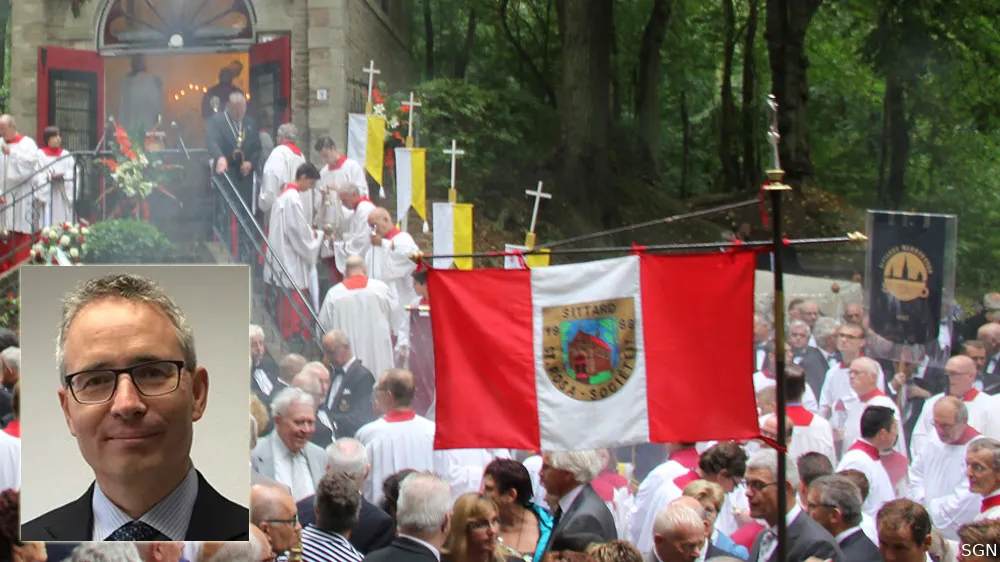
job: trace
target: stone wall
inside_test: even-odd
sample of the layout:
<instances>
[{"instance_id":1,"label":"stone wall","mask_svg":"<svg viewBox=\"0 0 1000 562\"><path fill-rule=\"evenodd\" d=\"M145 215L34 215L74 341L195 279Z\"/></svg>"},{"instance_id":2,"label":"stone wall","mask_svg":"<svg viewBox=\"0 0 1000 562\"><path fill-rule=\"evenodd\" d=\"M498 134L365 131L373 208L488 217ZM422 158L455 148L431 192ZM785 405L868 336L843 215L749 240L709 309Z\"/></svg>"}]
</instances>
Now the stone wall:
<instances>
[{"instance_id":1,"label":"stone wall","mask_svg":"<svg viewBox=\"0 0 1000 562\"><path fill-rule=\"evenodd\" d=\"M397 0L388 2L388 12L382 10L381 3L375 0L349 0L348 13L349 27L346 40L347 44L347 79L361 82L367 87L367 74L361 71L374 59L376 68L382 71L375 79L385 82L390 92L406 88L412 81L412 60L409 47L409 32L405 13L402 2ZM363 88L349 83L346 87L350 96L360 96Z\"/></svg>"}]
</instances>

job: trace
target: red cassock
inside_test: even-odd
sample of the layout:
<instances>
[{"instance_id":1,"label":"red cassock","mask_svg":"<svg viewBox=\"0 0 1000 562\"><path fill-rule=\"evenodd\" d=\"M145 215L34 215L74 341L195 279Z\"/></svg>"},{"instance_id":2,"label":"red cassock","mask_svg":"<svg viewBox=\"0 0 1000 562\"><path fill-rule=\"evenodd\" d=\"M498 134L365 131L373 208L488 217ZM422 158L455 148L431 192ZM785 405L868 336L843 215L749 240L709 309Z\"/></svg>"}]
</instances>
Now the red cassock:
<instances>
[{"instance_id":1,"label":"red cassock","mask_svg":"<svg viewBox=\"0 0 1000 562\"><path fill-rule=\"evenodd\" d=\"M311 339L311 334L307 328L308 314L303 297L308 300L310 292L306 289L301 289L301 295L293 289L289 289L285 292L275 289L279 294L277 313L277 320L283 339L287 340L296 334L301 334L305 340Z\"/></svg>"}]
</instances>

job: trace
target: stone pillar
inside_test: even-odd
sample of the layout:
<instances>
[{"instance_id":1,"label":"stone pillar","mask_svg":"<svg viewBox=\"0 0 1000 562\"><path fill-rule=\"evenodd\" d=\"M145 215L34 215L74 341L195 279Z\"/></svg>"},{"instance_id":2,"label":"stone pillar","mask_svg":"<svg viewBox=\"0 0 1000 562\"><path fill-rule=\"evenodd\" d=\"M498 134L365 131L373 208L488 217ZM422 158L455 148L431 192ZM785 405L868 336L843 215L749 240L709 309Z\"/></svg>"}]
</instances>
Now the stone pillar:
<instances>
[{"instance_id":1,"label":"stone pillar","mask_svg":"<svg viewBox=\"0 0 1000 562\"><path fill-rule=\"evenodd\" d=\"M10 67L11 83L10 109L20 131L35 138L37 125L38 48L45 44L47 31L46 18L46 2L16 2L12 2L11 24L11 50ZM64 8L69 11L68 3Z\"/></svg>"},{"instance_id":2,"label":"stone pillar","mask_svg":"<svg viewBox=\"0 0 1000 562\"><path fill-rule=\"evenodd\" d=\"M309 42L308 101L309 111L308 128L312 140L324 135L330 135L341 149L345 151L347 136L346 101L342 86L346 79L343 55L346 43L346 0L309 0ZM317 100L317 92L320 88L327 90L328 96L326 100Z\"/></svg>"}]
</instances>

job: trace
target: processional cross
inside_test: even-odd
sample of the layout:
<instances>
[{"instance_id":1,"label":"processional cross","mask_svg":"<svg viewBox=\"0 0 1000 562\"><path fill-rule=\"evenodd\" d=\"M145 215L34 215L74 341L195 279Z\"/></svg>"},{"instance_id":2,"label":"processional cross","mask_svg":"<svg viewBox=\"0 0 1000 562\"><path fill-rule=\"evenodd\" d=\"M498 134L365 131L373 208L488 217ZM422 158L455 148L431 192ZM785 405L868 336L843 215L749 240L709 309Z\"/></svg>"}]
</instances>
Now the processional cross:
<instances>
[{"instance_id":1,"label":"processional cross","mask_svg":"<svg viewBox=\"0 0 1000 562\"><path fill-rule=\"evenodd\" d=\"M465 151L457 149L457 141L453 139L452 142L451 149L443 149L443 153L451 155L451 180L449 192L449 203L457 203L456 175L457 163L457 157L465 154Z\"/></svg>"},{"instance_id":2,"label":"processional cross","mask_svg":"<svg viewBox=\"0 0 1000 562\"><path fill-rule=\"evenodd\" d=\"M526 238L525 246L530 250L534 249L535 239L535 231L540 204L541 199L552 199L552 194L543 192L543 182L539 180L537 190L525 190L526 194L535 198L530 228Z\"/></svg>"},{"instance_id":3,"label":"processional cross","mask_svg":"<svg viewBox=\"0 0 1000 562\"><path fill-rule=\"evenodd\" d=\"M366 113L370 115L373 111L373 98L374 76L381 73L381 71L376 69L374 65L374 60L370 60L370 66L361 70L369 75L368 80L368 84L366 108Z\"/></svg>"},{"instance_id":4,"label":"processional cross","mask_svg":"<svg viewBox=\"0 0 1000 562\"><path fill-rule=\"evenodd\" d=\"M416 107L423 105L419 102L415 101L414 94L411 90L409 100L401 102L401 106L410 108L408 110L409 115L408 120L408 132L405 144L407 148L413 148L414 143L413 138L413 117Z\"/></svg>"}]
</instances>

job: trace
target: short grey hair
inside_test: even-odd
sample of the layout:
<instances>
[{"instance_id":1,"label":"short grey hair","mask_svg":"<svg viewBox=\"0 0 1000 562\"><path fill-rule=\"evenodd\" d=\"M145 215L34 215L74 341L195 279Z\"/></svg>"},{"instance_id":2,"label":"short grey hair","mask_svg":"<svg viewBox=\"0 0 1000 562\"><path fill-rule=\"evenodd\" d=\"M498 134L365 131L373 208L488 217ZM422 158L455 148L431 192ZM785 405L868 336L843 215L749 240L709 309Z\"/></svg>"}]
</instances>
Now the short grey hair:
<instances>
[{"instance_id":1,"label":"short grey hair","mask_svg":"<svg viewBox=\"0 0 1000 562\"><path fill-rule=\"evenodd\" d=\"M311 373L315 374L322 370L325 376L330 376L330 371L323 362L317 361L313 361L308 363L303 367L302 371Z\"/></svg>"},{"instance_id":2,"label":"short grey hair","mask_svg":"<svg viewBox=\"0 0 1000 562\"><path fill-rule=\"evenodd\" d=\"M326 450L326 469L341 471L356 479L365 477L368 469L368 455L366 446L358 439L347 437L336 439Z\"/></svg>"},{"instance_id":3,"label":"short grey hair","mask_svg":"<svg viewBox=\"0 0 1000 562\"><path fill-rule=\"evenodd\" d=\"M242 101L246 102L246 95L241 92L237 90L232 92L229 97L229 103L234 103Z\"/></svg>"},{"instance_id":4,"label":"short grey hair","mask_svg":"<svg viewBox=\"0 0 1000 562\"><path fill-rule=\"evenodd\" d=\"M314 372L304 369L292 378L292 385L312 394L317 394L321 391L322 385L317 375Z\"/></svg>"},{"instance_id":5,"label":"short grey hair","mask_svg":"<svg viewBox=\"0 0 1000 562\"><path fill-rule=\"evenodd\" d=\"M863 365L867 373L877 377L879 373L880 366L876 361L868 357L858 357L851 363L858 362Z\"/></svg>"},{"instance_id":6,"label":"short grey hair","mask_svg":"<svg viewBox=\"0 0 1000 562\"><path fill-rule=\"evenodd\" d=\"M847 477L835 474L819 477L810 485L810 489L815 489L819 491L819 501L826 506L831 506L841 511L845 523L849 528L860 524L862 516L862 506L863 502L860 489Z\"/></svg>"},{"instance_id":7,"label":"short grey hair","mask_svg":"<svg viewBox=\"0 0 1000 562\"><path fill-rule=\"evenodd\" d=\"M168 317L173 326L187 367L192 370L197 364L193 331L182 311L160 285L150 279L132 274L111 274L82 282L75 290L64 297L62 315L59 326L56 349L56 357L61 379L66 376L65 347L67 332L73 321L86 306L97 302L110 299L119 299L152 306Z\"/></svg>"},{"instance_id":8,"label":"short grey hair","mask_svg":"<svg viewBox=\"0 0 1000 562\"><path fill-rule=\"evenodd\" d=\"M967 452L972 453L977 453L983 451L988 451L992 453L993 457L992 461L993 463L992 469L995 471L1000 469L1000 441L987 437L983 437L973 441L968 447Z\"/></svg>"},{"instance_id":9,"label":"short grey hair","mask_svg":"<svg viewBox=\"0 0 1000 562\"><path fill-rule=\"evenodd\" d=\"M17 347L9 347L0 352L0 358L2 358L4 365L11 370L20 374L21 364L21 350Z\"/></svg>"},{"instance_id":10,"label":"short grey hair","mask_svg":"<svg viewBox=\"0 0 1000 562\"><path fill-rule=\"evenodd\" d=\"M765 448L760 450L751 457L747 464L747 469L769 470L775 479L778 477L778 452L769 448ZM789 455L785 454L785 478L787 483L793 490L798 488L800 484L800 479L797 466L794 460Z\"/></svg>"},{"instance_id":11,"label":"short grey hair","mask_svg":"<svg viewBox=\"0 0 1000 562\"><path fill-rule=\"evenodd\" d=\"M277 132L277 137L286 141L293 141L297 140L297 127L292 123L284 123L279 126Z\"/></svg>"},{"instance_id":12,"label":"short grey hair","mask_svg":"<svg viewBox=\"0 0 1000 562\"><path fill-rule=\"evenodd\" d=\"M701 515L694 509L688 505L672 503L658 513L655 518L653 532L658 535L671 534L683 528L689 528L703 530L705 524Z\"/></svg>"},{"instance_id":13,"label":"short grey hair","mask_svg":"<svg viewBox=\"0 0 1000 562\"><path fill-rule=\"evenodd\" d=\"M265 334L262 327L256 324L250 324L249 329L249 339L260 338L265 338Z\"/></svg>"},{"instance_id":14,"label":"short grey hair","mask_svg":"<svg viewBox=\"0 0 1000 562\"><path fill-rule=\"evenodd\" d=\"M799 320L793 320L789 325L789 331L794 328L805 328L807 332L811 334L812 330L806 322Z\"/></svg>"},{"instance_id":15,"label":"short grey hair","mask_svg":"<svg viewBox=\"0 0 1000 562\"><path fill-rule=\"evenodd\" d=\"M264 545L255 533L251 533L249 542L229 542L223 543L222 547L217 550L215 554L204 561L206 562L243 562L260 560L266 553L270 552L270 545Z\"/></svg>"},{"instance_id":16,"label":"short grey hair","mask_svg":"<svg viewBox=\"0 0 1000 562\"><path fill-rule=\"evenodd\" d=\"M297 387L289 387L280 391L271 403L271 411L272 417L277 416L283 416L287 415L289 408L294 404L300 404L308 406L310 409L314 409L316 405L313 396L302 389Z\"/></svg>"},{"instance_id":17,"label":"short grey hair","mask_svg":"<svg viewBox=\"0 0 1000 562\"><path fill-rule=\"evenodd\" d=\"M817 342L821 344L829 338L835 336L838 327L838 323L835 319L828 317L818 318L813 328L812 333Z\"/></svg>"},{"instance_id":18,"label":"short grey hair","mask_svg":"<svg viewBox=\"0 0 1000 562\"><path fill-rule=\"evenodd\" d=\"M408 534L425 534L439 531L452 511L453 504L451 486L435 474L428 472L415 472L407 476L401 483L397 505L397 526L400 532Z\"/></svg>"},{"instance_id":19,"label":"short grey hair","mask_svg":"<svg viewBox=\"0 0 1000 562\"><path fill-rule=\"evenodd\" d=\"M950 395L946 395L939 399L934 405L934 409L936 409L940 406L949 406L955 409L956 423L959 425L968 423L969 415L968 408L962 400L956 397Z\"/></svg>"},{"instance_id":20,"label":"short grey hair","mask_svg":"<svg viewBox=\"0 0 1000 562\"><path fill-rule=\"evenodd\" d=\"M550 466L553 468L567 471L573 474L575 481L579 484L585 484L590 482L596 478L600 473L601 467L600 457L595 450L585 450L581 451L563 451L550 453Z\"/></svg>"},{"instance_id":21,"label":"short grey hair","mask_svg":"<svg viewBox=\"0 0 1000 562\"><path fill-rule=\"evenodd\" d=\"M73 550L70 558L71 562L143 562L138 550L132 542L92 542L90 543L82 543Z\"/></svg>"},{"instance_id":22,"label":"short grey hair","mask_svg":"<svg viewBox=\"0 0 1000 562\"><path fill-rule=\"evenodd\" d=\"M342 195L346 195L359 196L362 192L361 187L352 183L347 183L339 188L339 193Z\"/></svg>"}]
</instances>

